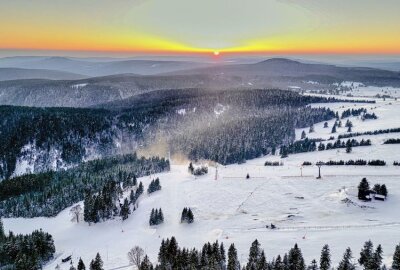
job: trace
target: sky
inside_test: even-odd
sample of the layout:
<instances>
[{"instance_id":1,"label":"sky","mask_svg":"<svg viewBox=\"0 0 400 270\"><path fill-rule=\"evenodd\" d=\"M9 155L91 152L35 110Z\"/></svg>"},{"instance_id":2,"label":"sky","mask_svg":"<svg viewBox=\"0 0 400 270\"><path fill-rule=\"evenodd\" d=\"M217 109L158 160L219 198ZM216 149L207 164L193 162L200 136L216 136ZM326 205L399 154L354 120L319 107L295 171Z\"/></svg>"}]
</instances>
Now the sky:
<instances>
[{"instance_id":1,"label":"sky","mask_svg":"<svg viewBox=\"0 0 400 270\"><path fill-rule=\"evenodd\" d=\"M130 54L210 54L216 52L223 54L360 54L388 55L400 54L400 0L394 0L11 0L0 0L0 50L10 54L20 51L28 51L32 54L47 52L68 51L88 53L95 52Z\"/></svg>"}]
</instances>

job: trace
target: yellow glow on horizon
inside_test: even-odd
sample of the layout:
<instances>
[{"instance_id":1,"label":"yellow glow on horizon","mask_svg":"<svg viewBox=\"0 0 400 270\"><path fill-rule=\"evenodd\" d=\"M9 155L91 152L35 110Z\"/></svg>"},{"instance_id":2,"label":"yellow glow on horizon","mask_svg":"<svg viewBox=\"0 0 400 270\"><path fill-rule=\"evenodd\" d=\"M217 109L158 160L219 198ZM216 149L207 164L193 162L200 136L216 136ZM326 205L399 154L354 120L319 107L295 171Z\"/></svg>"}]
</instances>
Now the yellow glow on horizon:
<instances>
[{"instance_id":1,"label":"yellow glow on horizon","mask_svg":"<svg viewBox=\"0 0 400 270\"><path fill-rule=\"evenodd\" d=\"M14 0L0 4L0 49L66 51L83 51L148 54L202 54L215 56L234 54L393 54L400 54L400 18L396 11L400 4L394 0L385 0L379 3L371 0L335 1L313 1L273 0L254 0L248 5L239 0L225 0L219 0L210 12L209 8L213 1L207 0L192 3L184 0L171 0L167 4L165 0L139 1L135 4L131 1L113 1L99 0L95 1L41 0L36 1ZM357 3L361 3L369 8L360 10ZM344 10L340 2L348 5ZM229 7L227 14L220 13ZM185 10L176 9L180 7Z\"/></svg>"}]
</instances>

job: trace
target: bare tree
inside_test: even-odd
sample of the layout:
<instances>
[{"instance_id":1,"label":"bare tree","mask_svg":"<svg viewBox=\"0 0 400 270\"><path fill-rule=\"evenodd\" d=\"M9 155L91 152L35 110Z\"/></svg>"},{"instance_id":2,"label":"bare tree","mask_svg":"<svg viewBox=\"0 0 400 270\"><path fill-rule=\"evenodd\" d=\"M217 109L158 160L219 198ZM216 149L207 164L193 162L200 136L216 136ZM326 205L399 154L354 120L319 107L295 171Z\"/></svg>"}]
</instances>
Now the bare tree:
<instances>
[{"instance_id":1,"label":"bare tree","mask_svg":"<svg viewBox=\"0 0 400 270\"><path fill-rule=\"evenodd\" d=\"M77 221L75 222L79 223L80 216L82 211L82 207L79 204L71 208L70 213L70 214L74 216L73 217L72 221Z\"/></svg>"},{"instance_id":2,"label":"bare tree","mask_svg":"<svg viewBox=\"0 0 400 270\"><path fill-rule=\"evenodd\" d=\"M138 270L139 268L141 263L144 256L144 251L141 247L137 246L135 246L129 251L127 255L130 263L137 267Z\"/></svg>"}]
</instances>

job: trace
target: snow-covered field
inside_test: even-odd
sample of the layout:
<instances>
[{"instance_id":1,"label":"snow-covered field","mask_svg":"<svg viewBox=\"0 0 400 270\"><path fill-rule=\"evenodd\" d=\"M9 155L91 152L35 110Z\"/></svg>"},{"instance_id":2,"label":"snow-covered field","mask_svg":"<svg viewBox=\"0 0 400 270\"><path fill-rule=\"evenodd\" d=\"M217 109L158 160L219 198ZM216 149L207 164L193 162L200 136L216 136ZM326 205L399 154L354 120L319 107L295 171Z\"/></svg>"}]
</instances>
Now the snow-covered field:
<instances>
[{"instance_id":1,"label":"snow-covered field","mask_svg":"<svg viewBox=\"0 0 400 270\"><path fill-rule=\"evenodd\" d=\"M373 97L384 96L389 96L395 98L396 98L400 97L400 88L396 88L387 86L386 87L368 86L358 82L352 82L346 81L348 82L342 82L341 84L337 84L335 85L339 88L337 89L347 89L347 91L343 94L349 94L353 96Z\"/></svg>"},{"instance_id":2,"label":"snow-covered field","mask_svg":"<svg viewBox=\"0 0 400 270\"><path fill-rule=\"evenodd\" d=\"M138 209L124 222L117 219L90 226L83 223L72 223L68 208L54 218L14 219L4 219L5 229L20 233L27 233L40 228L52 234L55 240L58 257L44 268L53 270L58 263L62 269L69 269L69 263L61 264L61 259L72 254L75 265L80 256L87 265L98 251L101 255L107 270L128 264L126 253L132 247L139 244L155 263L162 238L175 236L180 246L200 248L205 242L218 240L227 245L234 242L238 249L239 258L243 262L247 260L248 250L252 241L257 238L266 252L268 260L289 250L294 244L298 242L308 264L313 258L318 259L323 245L330 244L333 262L338 263L346 247L351 247L356 258L365 240L371 239L374 243L383 245L385 263L389 264L396 244L400 241L400 168L392 165L394 160L400 161L400 145L382 145L384 138L400 138L400 133L371 136L361 136L356 139L371 139L373 146L354 147L352 153L347 154L344 149L291 155L283 160L284 165L279 167L264 167L265 160L281 160L279 156L270 156L252 160L240 165L219 166L216 180L216 169L210 166L208 175L195 178L187 172L187 165L173 165L170 172L141 178L146 188L152 179L159 176L163 190L149 195L142 195ZM354 117L350 118L354 125L353 132L400 127L400 102L388 99L374 104L352 104L348 103L326 104L316 104L312 106L326 106L339 111L350 108L366 107L369 112L375 112L379 119L363 121ZM358 166L322 166L322 179L316 180L317 169L314 165L301 168L302 161L319 161L359 159L384 159L388 165L383 167ZM390 197L384 202L375 201L364 203L357 200L357 187L362 177L367 178L371 185L378 183L387 185ZM148 223L151 209L157 207L163 210L165 223L157 227L150 227ZM329 128L323 128L323 123L315 124L315 133L307 134L310 138L329 138L333 121L329 121ZM180 215L184 207L191 207L195 216L195 221L192 225L180 224ZM265 227L272 223L278 226L277 231ZM347 198L356 203L351 205L342 201ZM346 133L346 128L338 128L338 134ZM302 128L295 132L299 138ZM251 179L244 179L248 172Z\"/></svg>"}]
</instances>

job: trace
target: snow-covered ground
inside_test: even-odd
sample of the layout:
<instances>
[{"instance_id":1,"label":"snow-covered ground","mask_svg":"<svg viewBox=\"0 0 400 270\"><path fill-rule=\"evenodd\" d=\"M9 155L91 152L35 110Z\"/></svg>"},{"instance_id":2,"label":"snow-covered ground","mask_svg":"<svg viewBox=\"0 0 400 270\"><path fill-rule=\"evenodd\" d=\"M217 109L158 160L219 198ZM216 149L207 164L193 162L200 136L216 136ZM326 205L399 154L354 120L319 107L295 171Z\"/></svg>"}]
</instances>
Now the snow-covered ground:
<instances>
[{"instance_id":1,"label":"snow-covered ground","mask_svg":"<svg viewBox=\"0 0 400 270\"><path fill-rule=\"evenodd\" d=\"M367 86L359 82L354 82L346 81L348 82L343 82L340 84L335 84L339 90L340 89L347 89L344 93L345 95L349 94L353 96L373 97L378 96L388 96L396 98L400 97L400 88L396 88L388 86L383 87L371 86Z\"/></svg>"},{"instance_id":2,"label":"snow-covered ground","mask_svg":"<svg viewBox=\"0 0 400 270\"><path fill-rule=\"evenodd\" d=\"M170 172L139 179L147 187L153 177L160 177L162 190L152 194L142 196L137 210L124 222L117 219L90 226L71 222L68 208L54 218L14 219L4 219L5 229L20 233L27 233L40 228L52 234L55 240L58 258L46 265L46 269L54 269L58 263L62 269L69 269L69 263L61 264L61 259L72 254L75 265L80 256L87 265L99 251L107 270L128 264L126 253L134 246L139 244L155 263L162 238L175 236L180 246L200 248L205 242L218 240L228 246L233 241L238 249L239 258L243 262L247 261L248 250L252 241L257 238L266 252L268 260L289 250L294 244L298 242L308 264L313 258L318 259L323 245L330 244L333 262L338 263L347 247L351 247L356 258L365 240L371 239L375 244L383 244L384 262L389 265L395 246L400 240L400 167L391 166L394 160L400 161L400 145L382 145L384 138L400 138L400 132L373 136L361 136L356 139L371 139L373 146L354 147L352 153L347 154L344 149L291 155L283 160L284 166L264 167L265 160L281 160L279 156L270 156L251 160L242 165L219 166L216 180L216 167L210 167L208 175L195 178L187 172L187 165L173 165ZM354 117L350 118L354 125L353 132L400 127L400 102L392 100L380 101L375 104L355 104L346 103L328 104L316 104L312 106L326 106L341 111L350 108L366 107L368 111L377 113L378 119L362 121ZM304 167L301 174L301 164L305 161L360 159L384 159L388 165L383 167L358 166L322 166L322 179L316 180L317 168L313 166ZM356 199L358 184L363 177L367 178L371 185L378 183L387 185L390 194L387 201L362 203ZM162 207L165 223L157 227L150 227L148 223L151 209ZM315 125L315 133L307 134L310 138L329 138L333 120L326 130L321 122ZM189 207L194 211L195 221L192 225L180 224L180 215L184 207ZM265 227L272 223L278 226L277 231ZM346 128L338 128L338 134L346 133ZM352 200L354 204L344 203L344 199ZM302 128L295 132L299 138ZM251 179L245 179L248 172Z\"/></svg>"}]
</instances>

